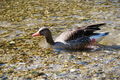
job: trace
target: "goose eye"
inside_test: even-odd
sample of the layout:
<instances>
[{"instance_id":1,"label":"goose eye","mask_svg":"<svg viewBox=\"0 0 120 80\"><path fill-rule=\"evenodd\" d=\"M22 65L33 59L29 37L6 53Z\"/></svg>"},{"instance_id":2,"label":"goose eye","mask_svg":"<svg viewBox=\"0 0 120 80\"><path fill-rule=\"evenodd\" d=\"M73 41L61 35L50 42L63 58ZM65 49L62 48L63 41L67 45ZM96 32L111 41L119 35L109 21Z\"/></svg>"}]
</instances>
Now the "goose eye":
<instances>
[{"instance_id":1,"label":"goose eye","mask_svg":"<svg viewBox=\"0 0 120 80\"><path fill-rule=\"evenodd\" d=\"M39 34L43 35L44 34L40 31L39 30Z\"/></svg>"},{"instance_id":2,"label":"goose eye","mask_svg":"<svg viewBox=\"0 0 120 80\"><path fill-rule=\"evenodd\" d=\"M39 31L39 34L43 35L45 31L44 30L40 30L42 31Z\"/></svg>"}]
</instances>

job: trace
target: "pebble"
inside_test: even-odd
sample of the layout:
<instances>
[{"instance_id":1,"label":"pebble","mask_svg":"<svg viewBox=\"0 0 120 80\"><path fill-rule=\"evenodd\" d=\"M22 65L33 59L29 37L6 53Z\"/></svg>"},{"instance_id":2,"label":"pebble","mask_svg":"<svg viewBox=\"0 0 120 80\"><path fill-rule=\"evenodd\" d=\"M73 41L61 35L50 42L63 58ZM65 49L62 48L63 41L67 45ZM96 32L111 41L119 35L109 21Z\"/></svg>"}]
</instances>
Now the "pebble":
<instances>
[{"instance_id":1,"label":"pebble","mask_svg":"<svg viewBox=\"0 0 120 80\"><path fill-rule=\"evenodd\" d=\"M10 41L9 43L10 45L14 45L15 43L15 41Z\"/></svg>"},{"instance_id":2,"label":"pebble","mask_svg":"<svg viewBox=\"0 0 120 80\"><path fill-rule=\"evenodd\" d=\"M75 69L70 69L70 72L75 72L77 70Z\"/></svg>"}]
</instances>

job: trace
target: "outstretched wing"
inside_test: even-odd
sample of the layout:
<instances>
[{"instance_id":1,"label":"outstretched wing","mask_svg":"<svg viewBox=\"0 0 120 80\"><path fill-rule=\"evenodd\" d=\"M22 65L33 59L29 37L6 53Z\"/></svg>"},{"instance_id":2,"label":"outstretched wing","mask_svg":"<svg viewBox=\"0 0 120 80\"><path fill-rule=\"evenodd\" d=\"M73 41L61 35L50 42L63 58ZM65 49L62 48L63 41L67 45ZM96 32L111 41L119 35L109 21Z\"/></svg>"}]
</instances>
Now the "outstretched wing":
<instances>
[{"instance_id":1,"label":"outstretched wing","mask_svg":"<svg viewBox=\"0 0 120 80\"><path fill-rule=\"evenodd\" d=\"M88 36L89 38L89 36L97 34L98 33L94 33L94 31L101 30L99 27L103 25L105 25L105 23L99 23L101 24L96 24L87 26L79 27L76 29L72 31L65 32L65 34L63 33L64 36L66 36L64 40L65 41L75 40L76 39L84 36Z\"/></svg>"}]
</instances>

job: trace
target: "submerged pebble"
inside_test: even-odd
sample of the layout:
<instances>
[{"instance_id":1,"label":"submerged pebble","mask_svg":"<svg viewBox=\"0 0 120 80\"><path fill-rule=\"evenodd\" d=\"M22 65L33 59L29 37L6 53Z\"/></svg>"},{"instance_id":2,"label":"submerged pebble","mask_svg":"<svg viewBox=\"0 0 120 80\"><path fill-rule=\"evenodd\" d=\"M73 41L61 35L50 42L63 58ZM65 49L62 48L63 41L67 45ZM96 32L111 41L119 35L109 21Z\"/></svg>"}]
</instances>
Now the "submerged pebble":
<instances>
[{"instance_id":1,"label":"submerged pebble","mask_svg":"<svg viewBox=\"0 0 120 80\"><path fill-rule=\"evenodd\" d=\"M14 45L15 43L15 41L10 41L9 43L10 45Z\"/></svg>"}]
</instances>

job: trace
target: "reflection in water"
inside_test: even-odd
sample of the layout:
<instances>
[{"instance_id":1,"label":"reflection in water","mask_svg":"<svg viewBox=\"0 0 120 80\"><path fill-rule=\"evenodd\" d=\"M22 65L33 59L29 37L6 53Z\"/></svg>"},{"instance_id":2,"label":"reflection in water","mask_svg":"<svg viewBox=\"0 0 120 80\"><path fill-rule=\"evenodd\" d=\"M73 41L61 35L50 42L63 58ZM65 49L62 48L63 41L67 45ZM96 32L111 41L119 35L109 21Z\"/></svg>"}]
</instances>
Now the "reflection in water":
<instances>
[{"instance_id":1,"label":"reflection in water","mask_svg":"<svg viewBox=\"0 0 120 80\"><path fill-rule=\"evenodd\" d=\"M104 45L100 45L100 48L97 50L103 50L101 49L108 50L116 50L114 51L119 50L120 50L120 45L110 45L112 46Z\"/></svg>"}]
</instances>

